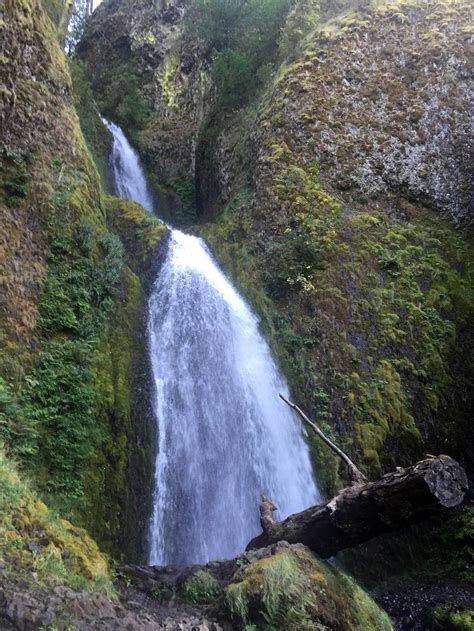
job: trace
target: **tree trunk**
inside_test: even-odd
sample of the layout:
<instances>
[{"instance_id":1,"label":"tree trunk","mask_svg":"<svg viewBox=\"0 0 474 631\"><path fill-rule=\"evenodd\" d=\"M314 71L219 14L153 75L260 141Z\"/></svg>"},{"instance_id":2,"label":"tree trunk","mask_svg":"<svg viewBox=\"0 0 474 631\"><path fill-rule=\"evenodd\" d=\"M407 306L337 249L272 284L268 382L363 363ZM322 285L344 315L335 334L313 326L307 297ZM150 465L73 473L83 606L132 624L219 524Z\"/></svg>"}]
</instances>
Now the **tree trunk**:
<instances>
[{"instance_id":1,"label":"tree trunk","mask_svg":"<svg viewBox=\"0 0 474 631\"><path fill-rule=\"evenodd\" d=\"M459 464L448 456L441 455L417 463L407 468L387 474L378 481L346 487L327 503L309 508L280 522L272 520L268 497L263 499L261 506L261 521L264 532L249 543L247 549L261 548L281 540L304 544L323 558L331 557L340 550L357 545L379 535L416 523L461 503L468 488L466 474Z\"/></svg>"}]
</instances>

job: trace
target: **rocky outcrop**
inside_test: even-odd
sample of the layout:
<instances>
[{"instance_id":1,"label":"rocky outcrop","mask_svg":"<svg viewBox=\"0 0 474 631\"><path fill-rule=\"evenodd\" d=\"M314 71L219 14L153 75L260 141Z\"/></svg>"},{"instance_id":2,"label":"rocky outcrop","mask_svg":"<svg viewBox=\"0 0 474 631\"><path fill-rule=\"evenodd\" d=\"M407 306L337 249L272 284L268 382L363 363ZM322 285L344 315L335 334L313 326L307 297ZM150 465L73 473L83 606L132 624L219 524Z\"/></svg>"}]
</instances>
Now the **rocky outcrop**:
<instances>
[{"instance_id":1,"label":"rocky outcrop","mask_svg":"<svg viewBox=\"0 0 474 631\"><path fill-rule=\"evenodd\" d=\"M89 20L85 34L78 49L78 54L85 64L101 111L124 127L138 148L148 170L151 182L157 190L170 190L185 196L184 190L194 179L197 137L212 101L212 82L210 78L207 51L200 48L199 42L188 39L183 28L188 4L185 0L171 0L158 5L151 0L136 3L132 0L110 0L102 3Z\"/></svg>"},{"instance_id":2,"label":"rocky outcrop","mask_svg":"<svg viewBox=\"0 0 474 631\"><path fill-rule=\"evenodd\" d=\"M303 545L290 545L283 541L271 546L244 554L233 560L212 562L203 566L179 567L153 567L125 566L120 569L128 586L123 593L125 598L144 603L143 595L154 596L162 607L176 607L180 602L191 603L206 613L207 618L225 629L236 629L254 625L258 629L267 626L282 629L330 629L342 631L356 629L387 631L392 628L389 619L361 589L349 578L329 564L319 560Z\"/></svg>"},{"instance_id":3,"label":"rocky outcrop","mask_svg":"<svg viewBox=\"0 0 474 631\"><path fill-rule=\"evenodd\" d=\"M135 382L146 373L144 319L146 296L145 268L152 267L153 254L165 230L162 226L151 225L141 207L125 218L117 209L108 216L100 177L91 155L95 156L106 183L108 135L101 122L80 66L74 64L74 91L67 61L61 48L61 28L70 3L60 0L6 2L2 10L2 104L0 207L3 231L0 240L2 294L0 328L0 440L7 450L34 477L40 491L53 498L62 515L87 528L107 547L138 558L145 544L144 528L151 494L144 492L150 479L154 448L142 391ZM127 226L124 231L125 248L116 232L121 218ZM140 252L139 266L133 259L134 252ZM81 127L85 129L90 148L86 145Z\"/></svg>"},{"instance_id":4,"label":"rocky outcrop","mask_svg":"<svg viewBox=\"0 0 474 631\"><path fill-rule=\"evenodd\" d=\"M207 620L199 611L184 607L180 610L171 610L162 609L159 614L154 607L142 608L137 611L109 600L106 596L100 594L84 592L63 586L57 586L47 590L38 588L27 591L20 582L12 581L10 576L0 569L0 628L4 631L34 631L45 628L67 629L71 627L78 631L102 630L107 631L222 631L223 627L218 623Z\"/></svg>"},{"instance_id":5,"label":"rocky outcrop","mask_svg":"<svg viewBox=\"0 0 474 631\"><path fill-rule=\"evenodd\" d=\"M470 4L462 2L390 3L375 10L369 8L327 23L294 65L289 66L284 75L267 96L268 109L281 120L257 131L256 146L261 149L266 139L283 124L285 129L285 139L291 148L298 147L305 160L315 160L325 181L339 193L368 203L390 193L430 207L447 217L456 227L472 225L472 209L474 178L470 156L469 138L472 122L469 105L474 97L469 65L469 53L472 37L469 25L472 16ZM268 111L263 111L260 121L269 120Z\"/></svg>"},{"instance_id":6,"label":"rocky outcrop","mask_svg":"<svg viewBox=\"0 0 474 631\"><path fill-rule=\"evenodd\" d=\"M61 160L72 154L77 126L71 116L71 86L64 58L59 54L56 29L44 11L36 12L27 0L19 2L7 2L1 23L2 69L0 156L2 165L0 209L3 229L0 239L1 282L2 296L1 308L2 324L0 343L8 354L12 349L25 363L36 341L36 322L39 287L45 271L47 244L46 226L48 189L54 176L50 171L53 158Z\"/></svg>"}]
</instances>

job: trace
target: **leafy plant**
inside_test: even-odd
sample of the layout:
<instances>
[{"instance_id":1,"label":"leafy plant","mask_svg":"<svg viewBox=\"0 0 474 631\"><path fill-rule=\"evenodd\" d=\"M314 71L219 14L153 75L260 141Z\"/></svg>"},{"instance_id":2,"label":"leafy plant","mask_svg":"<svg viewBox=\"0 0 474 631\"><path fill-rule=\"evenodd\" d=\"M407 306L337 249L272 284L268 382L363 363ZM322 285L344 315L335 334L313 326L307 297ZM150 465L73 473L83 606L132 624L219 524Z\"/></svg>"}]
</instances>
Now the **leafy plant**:
<instances>
[{"instance_id":1,"label":"leafy plant","mask_svg":"<svg viewBox=\"0 0 474 631\"><path fill-rule=\"evenodd\" d=\"M191 35L200 39L214 54L214 74L218 92L218 102L220 107L229 108L239 107L248 102L252 95L266 84L273 74L278 54L278 40L291 4L290 0L193 0L187 22L187 27ZM295 38L296 27L292 31Z\"/></svg>"},{"instance_id":2,"label":"leafy plant","mask_svg":"<svg viewBox=\"0 0 474 631\"><path fill-rule=\"evenodd\" d=\"M27 156L12 152L4 148L0 154L0 189L7 203L14 205L20 204L27 196L30 177L28 171Z\"/></svg>"},{"instance_id":3,"label":"leafy plant","mask_svg":"<svg viewBox=\"0 0 474 631\"><path fill-rule=\"evenodd\" d=\"M208 571L200 570L185 582L183 590L184 597L191 602L196 603L206 603L211 602L220 594L221 590L219 583Z\"/></svg>"}]
</instances>

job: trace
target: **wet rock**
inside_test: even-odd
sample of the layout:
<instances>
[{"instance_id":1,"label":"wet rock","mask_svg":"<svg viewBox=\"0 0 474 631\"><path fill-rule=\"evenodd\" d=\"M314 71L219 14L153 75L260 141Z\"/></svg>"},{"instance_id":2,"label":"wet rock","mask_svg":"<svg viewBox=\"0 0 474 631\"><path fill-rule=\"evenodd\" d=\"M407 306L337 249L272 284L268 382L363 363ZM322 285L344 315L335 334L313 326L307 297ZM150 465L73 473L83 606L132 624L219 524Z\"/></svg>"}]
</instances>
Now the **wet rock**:
<instances>
[{"instance_id":1,"label":"wet rock","mask_svg":"<svg viewBox=\"0 0 474 631\"><path fill-rule=\"evenodd\" d=\"M26 549L29 551L29 552L38 554L41 550L40 546L35 543L30 541L26 541L25 544Z\"/></svg>"}]
</instances>

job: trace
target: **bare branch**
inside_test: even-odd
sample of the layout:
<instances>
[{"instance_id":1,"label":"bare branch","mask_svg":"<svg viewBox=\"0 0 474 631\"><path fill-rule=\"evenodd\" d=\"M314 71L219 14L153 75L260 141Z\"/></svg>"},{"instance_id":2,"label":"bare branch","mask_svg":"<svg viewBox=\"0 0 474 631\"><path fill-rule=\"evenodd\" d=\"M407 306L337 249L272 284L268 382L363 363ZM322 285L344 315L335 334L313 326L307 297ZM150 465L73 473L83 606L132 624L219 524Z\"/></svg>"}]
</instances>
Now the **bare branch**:
<instances>
[{"instance_id":1,"label":"bare branch","mask_svg":"<svg viewBox=\"0 0 474 631\"><path fill-rule=\"evenodd\" d=\"M347 465L349 470L349 477L352 484L363 484L366 480L365 476L362 473L344 452L327 437L315 423L311 421L301 409L295 404L287 399L281 394L279 394L280 398L291 408L297 412L298 414L313 430Z\"/></svg>"}]
</instances>

